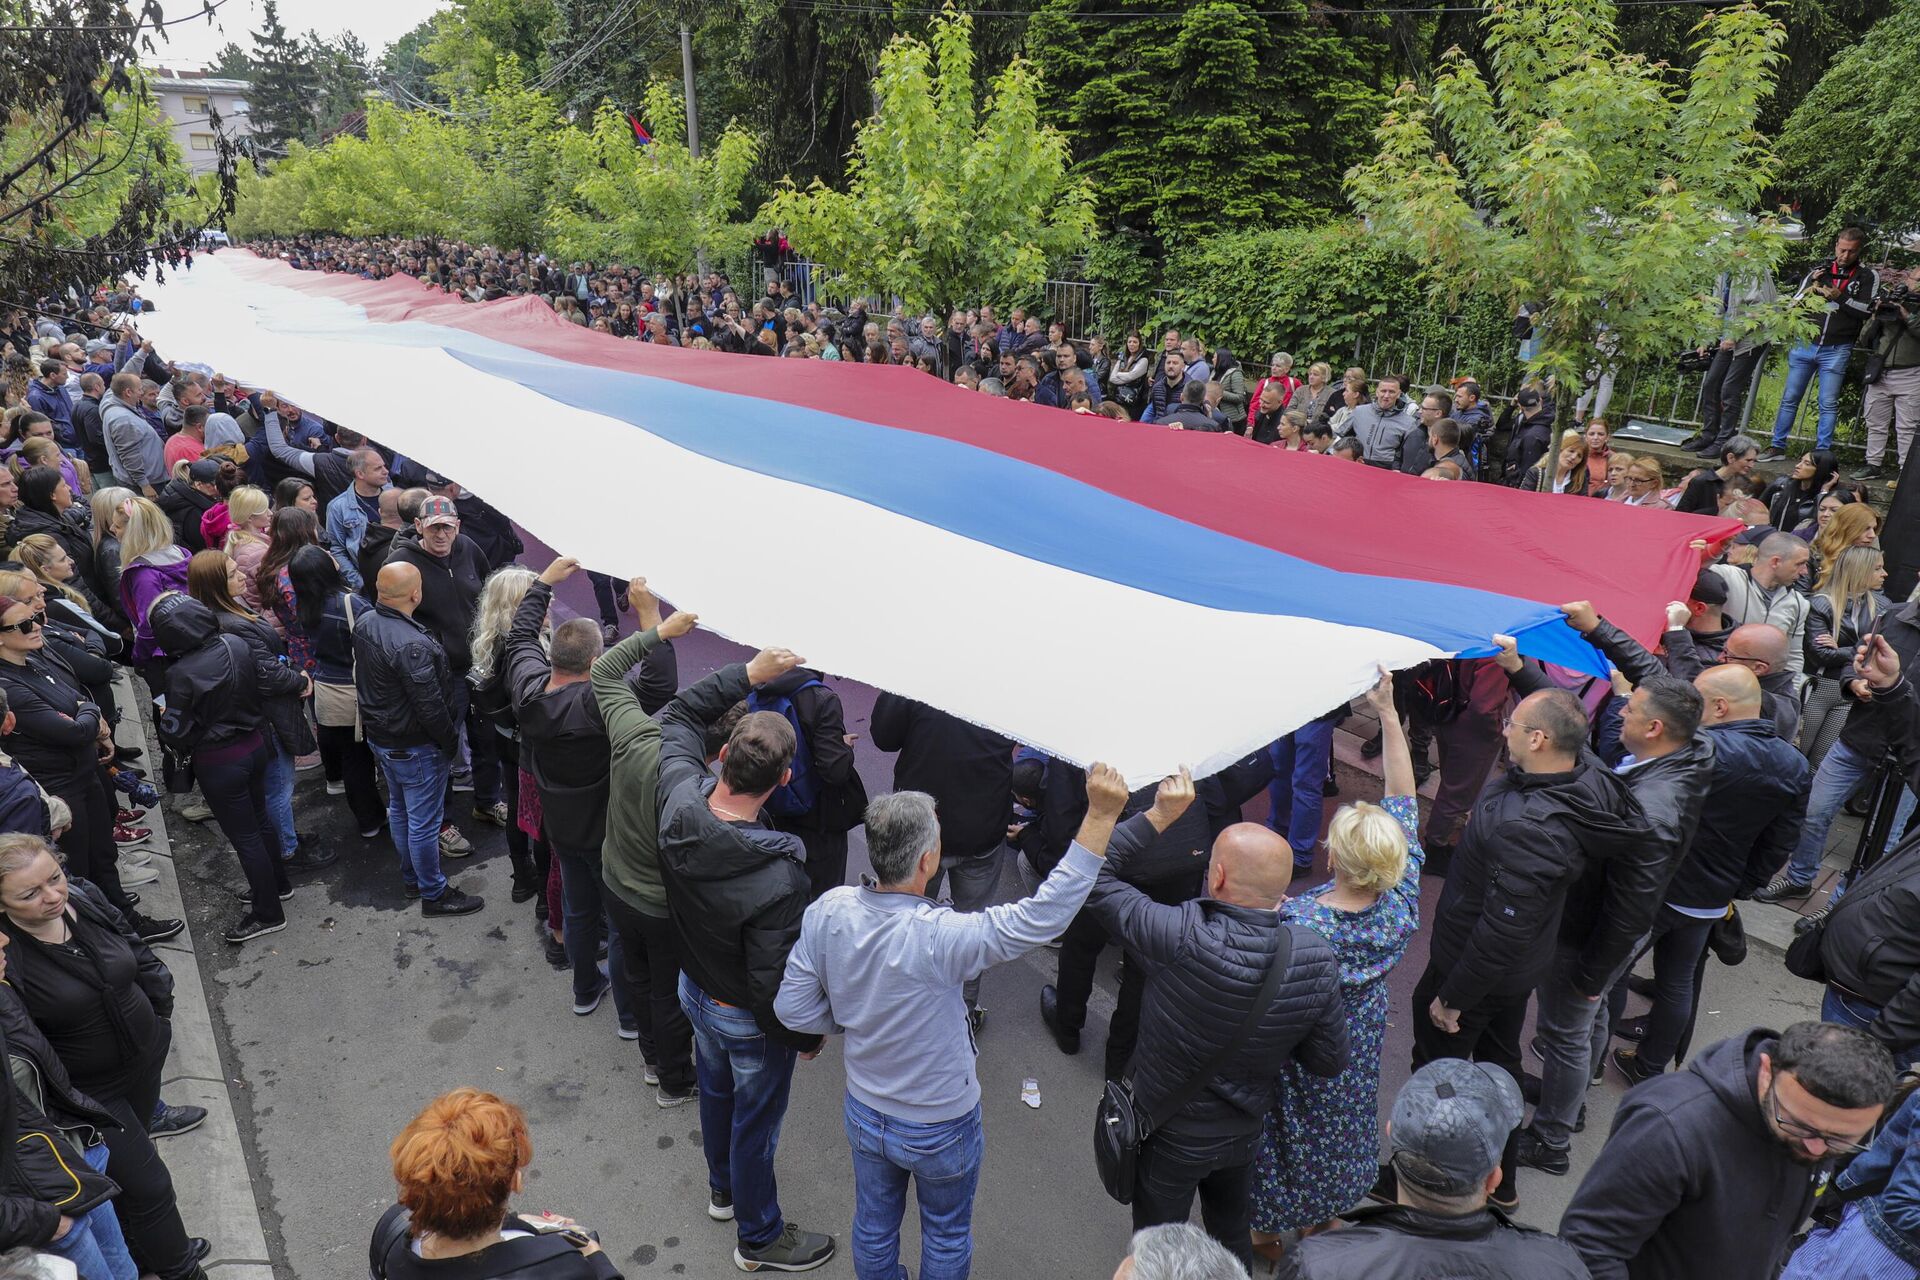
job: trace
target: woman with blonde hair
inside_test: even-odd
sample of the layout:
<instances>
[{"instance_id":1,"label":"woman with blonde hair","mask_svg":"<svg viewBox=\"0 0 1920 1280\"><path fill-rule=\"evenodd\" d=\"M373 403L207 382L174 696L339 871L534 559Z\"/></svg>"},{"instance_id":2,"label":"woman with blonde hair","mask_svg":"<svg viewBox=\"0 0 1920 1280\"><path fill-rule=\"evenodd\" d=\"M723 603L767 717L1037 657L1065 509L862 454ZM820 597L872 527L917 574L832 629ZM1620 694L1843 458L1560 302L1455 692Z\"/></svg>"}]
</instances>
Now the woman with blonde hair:
<instances>
[{"instance_id":1,"label":"woman with blonde hair","mask_svg":"<svg viewBox=\"0 0 1920 1280\"><path fill-rule=\"evenodd\" d=\"M35 534L22 539L15 549L15 558L45 588L50 612L56 619L98 636L109 656L117 656L122 647L118 627L121 619L97 598L64 547L50 535Z\"/></svg>"},{"instance_id":2,"label":"woman with blonde hair","mask_svg":"<svg viewBox=\"0 0 1920 1280\"><path fill-rule=\"evenodd\" d=\"M1843 551L1851 547L1878 547L1879 514L1867 503L1855 502L1840 506L1812 538L1806 581L1816 584L1824 580L1827 566L1835 561Z\"/></svg>"},{"instance_id":3,"label":"woman with blonde hair","mask_svg":"<svg viewBox=\"0 0 1920 1280\"><path fill-rule=\"evenodd\" d=\"M16 462L21 473L34 466L47 466L58 470L77 499L93 492L92 475L85 462L65 454L52 437L32 437L23 442Z\"/></svg>"},{"instance_id":4,"label":"woman with blonde hair","mask_svg":"<svg viewBox=\"0 0 1920 1280\"><path fill-rule=\"evenodd\" d=\"M557 867L541 834L538 796L530 774L521 768L519 731L506 682L505 663L506 639L516 612L536 578L530 570L515 564L496 569L483 586L471 634L472 664L468 676L474 709L494 726L503 773L502 781L507 809L505 824L512 872L512 900L541 899L537 908L550 961L560 946L555 936L561 925Z\"/></svg>"},{"instance_id":5,"label":"woman with blonde hair","mask_svg":"<svg viewBox=\"0 0 1920 1280\"><path fill-rule=\"evenodd\" d=\"M1333 880L1280 903L1279 917L1325 936L1340 959L1350 1050L1349 1066L1332 1080L1316 1077L1290 1062L1283 1070L1280 1102L1267 1117L1255 1159L1252 1216L1255 1250L1276 1259L1282 1233L1321 1227L1362 1199L1378 1177L1380 1062L1388 1016L1387 974L1399 963L1419 926L1420 877L1424 854L1417 837L1418 808L1411 752L1395 705L1391 677L1385 670L1367 696L1382 725L1384 797L1379 806L1361 801L1341 806L1328 828L1327 845Z\"/></svg>"},{"instance_id":6,"label":"woman with blonde hair","mask_svg":"<svg viewBox=\"0 0 1920 1280\"><path fill-rule=\"evenodd\" d=\"M269 533L272 522L271 500L266 492L254 486L244 485L234 489L228 496L227 505L231 526L225 541L224 552L233 559L246 582L241 599L250 611L261 612L261 601L256 582L257 575L270 547Z\"/></svg>"},{"instance_id":7,"label":"woman with blonde hair","mask_svg":"<svg viewBox=\"0 0 1920 1280\"><path fill-rule=\"evenodd\" d=\"M1804 643L1805 670L1810 679L1802 717L1799 741L1802 752L1816 768L1843 730L1849 709L1841 690L1851 673L1858 645L1891 605L1880 593L1887 575L1881 550L1872 547L1848 546L1829 564L1809 600Z\"/></svg>"},{"instance_id":8,"label":"woman with blonde hair","mask_svg":"<svg viewBox=\"0 0 1920 1280\"><path fill-rule=\"evenodd\" d=\"M1586 440L1582 432L1570 429L1563 432L1558 451L1545 454L1527 471L1519 488L1524 491L1543 493L1563 493L1585 495L1588 489L1586 467L1588 452Z\"/></svg>"},{"instance_id":9,"label":"woman with blonde hair","mask_svg":"<svg viewBox=\"0 0 1920 1280\"><path fill-rule=\"evenodd\" d=\"M1664 473L1659 459L1651 454L1631 458L1627 461L1618 497L1626 506L1670 509L1670 505L1663 495Z\"/></svg>"},{"instance_id":10,"label":"woman with blonde hair","mask_svg":"<svg viewBox=\"0 0 1920 1280\"><path fill-rule=\"evenodd\" d=\"M96 490L90 499L91 539L94 550L93 585L99 598L109 604L115 617L122 617L123 631L127 627L119 608L119 587L121 572L121 536L125 530L134 491L111 485Z\"/></svg>"}]
</instances>

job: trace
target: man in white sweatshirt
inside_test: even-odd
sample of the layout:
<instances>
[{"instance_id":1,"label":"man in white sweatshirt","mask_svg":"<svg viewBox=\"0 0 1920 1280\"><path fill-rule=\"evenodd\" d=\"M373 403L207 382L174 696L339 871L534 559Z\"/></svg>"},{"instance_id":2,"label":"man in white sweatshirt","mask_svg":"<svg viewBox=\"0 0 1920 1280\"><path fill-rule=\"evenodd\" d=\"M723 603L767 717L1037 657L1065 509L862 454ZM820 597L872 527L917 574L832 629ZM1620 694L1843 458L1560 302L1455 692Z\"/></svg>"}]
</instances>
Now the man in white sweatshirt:
<instances>
[{"instance_id":1,"label":"man in white sweatshirt","mask_svg":"<svg viewBox=\"0 0 1920 1280\"><path fill-rule=\"evenodd\" d=\"M966 1277L972 1253L970 1218L984 1147L975 1052L962 986L988 969L1049 942L1066 930L1088 895L1129 792L1118 771L1096 763L1087 772L1088 812L1071 847L1033 897L976 913L957 913L922 896L940 866L940 836L934 801L926 793L906 791L880 796L866 810L865 826L873 876L867 885L835 887L808 908L773 1008L782 1025L799 1032L846 1035L846 1126L852 1145L856 1195L852 1240L857 1278L899 1275L899 1232L911 1176L923 1224L920 1276L928 1280ZM1193 789L1184 772L1164 787Z\"/></svg>"}]
</instances>

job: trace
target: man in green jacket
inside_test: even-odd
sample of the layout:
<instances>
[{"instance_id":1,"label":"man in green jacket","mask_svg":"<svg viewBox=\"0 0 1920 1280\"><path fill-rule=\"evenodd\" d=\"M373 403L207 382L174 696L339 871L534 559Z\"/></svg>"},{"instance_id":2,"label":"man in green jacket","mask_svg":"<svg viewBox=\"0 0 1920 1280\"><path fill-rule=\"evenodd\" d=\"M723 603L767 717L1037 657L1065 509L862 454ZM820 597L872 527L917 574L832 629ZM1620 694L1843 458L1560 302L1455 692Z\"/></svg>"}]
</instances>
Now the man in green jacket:
<instances>
[{"instance_id":1,"label":"man in green jacket","mask_svg":"<svg viewBox=\"0 0 1920 1280\"><path fill-rule=\"evenodd\" d=\"M607 911L620 940L621 966L614 978L626 986L626 1003L637 1025L647 1083L658 1085L657 1104L664 1109L696 1100L691 1029L678 1001L679 947L657 861L659 730L626 675L654 647L689 633L697 623L696 615L679 611L662 622L659 603L640 577L630 581L627 595L641 630L602 654L591 667L591 684L611 744L610 785L602 859Z\"/></svg>"}]
</instances>

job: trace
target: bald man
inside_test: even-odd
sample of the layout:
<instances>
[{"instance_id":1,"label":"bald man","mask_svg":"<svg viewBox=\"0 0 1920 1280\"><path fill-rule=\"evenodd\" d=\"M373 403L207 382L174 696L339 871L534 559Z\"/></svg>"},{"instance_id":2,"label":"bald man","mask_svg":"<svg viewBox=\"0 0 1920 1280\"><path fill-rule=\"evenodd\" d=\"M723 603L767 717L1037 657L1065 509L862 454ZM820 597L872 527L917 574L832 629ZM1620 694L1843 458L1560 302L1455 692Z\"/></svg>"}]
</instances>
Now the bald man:
<instances>
[{"instance_id":1,"label":"bald man","mask_svg":"<svg viewBox=\"0 0 1920 1280\"><path fill-rule=\"evenodd\" d=\"M1671 880L1651 934L1656 987L1651 1010L1644 1020L1638 1051L1616 1050L1615 1062L1633 1082L1659 1074L1683 1052L1691 1034L1710 935L1735 900L1753 895L1792 851L1802 832L1812 772L1804 756L1777 735L1762 713L1763 695L1759 679L1749 667L1729 662L1703 671L1693 682L1703 699L1702 734L1714 745L1714 765L1701 818L1688 853ZM1617 993L1623 1003L1624 983Z\"/></svg>"},{"instance_id":2,"label":"bald man","mask_svg":"<svg viewBox=\"0 0 1920 1280\"><path fill-rule=\"evenodd\" d=\"M359 613L354 625L355 687L366 738L389 784L388 826L397 851L407 899L420 899L423 916L462 915L482 909L483 901L452 886L440 871L440 833L444 811L444 796L466 700L464 682L453 679L445 651L431 632L413 617L423 597L420 571L411 563L395 562L380 568L375 583L376 607Z\"/></svg>"},{"instance_id":3,"label":"bald man","mask_svg":"<svg viewBox=\"0 0 1920 1280\"><path fill-rule=\"evenodd\" d=\"M1162 904L1120 879L1128 857L1147 848L1186 811L1194 798L1193 782L1185 770L1161 784L1152 806L1117 827L1109 851L1117 866L1102 869L1087 905L1149 973L1136 1047L1125 1073L1140 1111L1155 1124L1140 1153L1132 1202L1135 1229L1188 1220L1197 1191L1207 1232L1251 1267L1250 1206L1253 1155L1265 1115L1276 1102L1280 1074L1290 1060L1325 1078L1344 1070L1349 1052L1338 960L1320 935L1282 921L1276 909L1290 885L1294 862L1287 840L1260 824L1242 823L1227 827L1212 844L1202 897L1176 905Z\"/></svg>"}]
</instances>

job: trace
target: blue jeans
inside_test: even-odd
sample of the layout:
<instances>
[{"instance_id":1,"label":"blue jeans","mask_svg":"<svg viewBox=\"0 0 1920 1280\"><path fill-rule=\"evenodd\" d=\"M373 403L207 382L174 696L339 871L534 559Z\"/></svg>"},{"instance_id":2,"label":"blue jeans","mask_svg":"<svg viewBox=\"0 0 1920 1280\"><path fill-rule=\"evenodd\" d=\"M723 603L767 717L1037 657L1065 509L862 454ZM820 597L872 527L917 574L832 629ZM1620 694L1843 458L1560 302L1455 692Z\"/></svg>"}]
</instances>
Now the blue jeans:
<instances>
[{"instance_id":1,"label":"blue jeans","mask_svg":"<svg viewBox=\"0 0 1920 1280\"><path fill-rule=\"evenodd\" d=\"M606 909L599 850L587 855L555 846L552 852L560 861L563 891L564 946L573 972L573 991L576 1002L590 1001L603 982L610 981L598 965L598 944L603 935L608 939L608 973L620 971L622 960L620 935L613 927ZM630 1021L625 983L612 982L612 994L617 1014L624 1026Z\"/></svg>"},{"instance_id":2,"label":"blue jeans","mask_svg":"<svg viewBox=\"0 0 1920 1280\"><path fill-rule=\"evenodd\" d=\"M1829 984L1823 997L1820 1020L1867 1031L1880 1015L1882 1009ZM1903 1069L1912 1064L1920 1054L1920 1045L1909 1045L1894 1051L1893 1055L1896 1068Z\"/></svg>"},{"instance_id":3,"label":"blue jeans","mask_svg":"<svg viewBox=\"0 0 1920 1280\"><path fill-rule=\"evenodd\" d=\"M1787 865L1787 874L1794 884L1811 884L1818 874L1831 824L1845 802L1858 786L1874 772L1874 765L1859 755L1842 740L1835 743L1821 762L1812 782L1802 835ZM1897 843L1917 802L1911 788L1903 787L1888 838L1888 846Z\"/></svg>"},{"instance_id":4,"label":"blue jeans","mask_svg":"<svg viewBox=\"0 0 1920 1280\"><path fill-rule=\"evenodd\" d=\"M1268 826L1286 835L1296 863L1311 862L1318 839L1324 804L1324 781L1333 746L1334 723L1317 721L1307 724L1272 744L1269 749L1274 765L1274 778L1268 789L1271 806Z\"/></svg>"},{"instance_id":5,"label":"blue jeans","mask_svg":"<svg viewBox=\"0 0 1920 1280\"><path fill-rule=\"evenodd\" d=\"M935 1123L916 1123L891 1117L847 1095L844 1104L844 1125L852 1150L856 1194L852 1238L854 1269L857 1280L902 1280L906 1273L899 1260L901 1227L909 1178L913 1181L921 1228L920 1280L966 1280L972 1263L971 1214L985 1148L981 1106L959 1118Z\"/></svg>"},{"instance_id":6,"label":"blue jeans","mask_svg":"<svg viewBox=\"0 0 1920 1280\"><path fill-rule=\"evenodd\" d=\"M1819 378L1817 448L1831 449L1836 423L1839 397L1852 349L1851 344L1835 343L1826 345L1802 344L1789 351L1787 376L1770 443L1776 450L1784 447L1807 386L1817 372Z\"/></svg>"},{"instance_id":7,"label":"blue jeans","mask_svg":"<svg viewBox=\"0 0 1920 1280\"><path fill-rule=\"evenodd\" d=\"M712 1000L684 972L680 978L680 1001L693 1029L702 1136L711 1189L733 1197L738 1238L743 1245L758 1248L779 1237L784 1225L777 1197L773 1158L788 1101L796 1050L768 1040L749 1011Z\"/></svg>"},{"instance_id":8,"label":"blue jeans","mask_svg":"<svg viewBox=\"0 0 1920 1280\"><path fill-rule=\"evenodd\" d=\"M140 1273L129 1252L113 1205L109 1201L76 1219L66 1235L43 1246L45 1251L72 1261L87 1280L138 1280ZM102 1142L83 1152L88 1164L98 1172L105 1172L109 1150Z\"/></svg>"},{"instance_id":9,"label":"blue jeans","mask_svg":"<svg viewBox=\"0 0 1920 1280\"><path fill-rule=\"evenodd\" d=\"M290 858L299 850L293 812L293 792L296 772L293 754L271 741L265 780L265 797L268 814L279 835L280 853L283 858Z\"/></svg>"},{"instance_id":10,"label":"blue jeans","mask_svg":"<svg viewBox=\"0 0 1920 1280\"><path fill-rule=\"evenodd\" d=\"M423 900L436 901L446 893L449 885L441 871L439 837L443 822L445 789L451 768L448 756L433 745L397 749L370 743L389 788L388 818L390 834L399 853L401 873L409 890L417 888Z\"/></svg>"}]
</instances>

